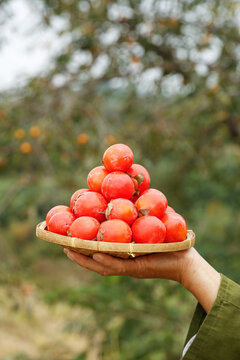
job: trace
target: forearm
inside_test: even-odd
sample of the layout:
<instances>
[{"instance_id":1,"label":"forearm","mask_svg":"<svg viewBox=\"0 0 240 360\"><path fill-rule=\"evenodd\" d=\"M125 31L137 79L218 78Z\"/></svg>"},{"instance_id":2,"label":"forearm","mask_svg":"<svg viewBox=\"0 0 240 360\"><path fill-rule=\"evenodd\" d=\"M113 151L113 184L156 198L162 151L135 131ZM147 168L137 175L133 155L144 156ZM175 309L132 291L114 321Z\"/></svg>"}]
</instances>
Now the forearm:
<instances>
[{"instance_id":1,"label":"forearm","mask_svg":"<svg viewBox=\"0 0 240 360\"><path fill-rule=\"evenodd\" d=\"M181 280L182 284L186 289L192 293L205 310L207 312L210 310L217 296L218 291L220 284L221 279L220 275L211 265L206 262L194 248L191 248L186 255L186 262L185 260L186 267L183 271L182 279Z\"/></svg>"}]
</instances>

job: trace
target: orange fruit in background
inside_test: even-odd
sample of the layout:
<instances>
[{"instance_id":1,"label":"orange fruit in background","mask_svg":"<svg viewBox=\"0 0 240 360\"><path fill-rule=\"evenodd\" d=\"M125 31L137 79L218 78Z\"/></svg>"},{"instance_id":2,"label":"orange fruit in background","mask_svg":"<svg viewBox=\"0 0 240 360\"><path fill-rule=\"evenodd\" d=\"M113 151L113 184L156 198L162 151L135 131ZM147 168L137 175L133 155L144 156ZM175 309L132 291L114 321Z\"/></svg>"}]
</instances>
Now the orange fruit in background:
<instances>
[{"instance_id":1,"label":"orange fruit in background","mask_svg":"<svg viewBox=\"0 0 240 360\"><path fill-rule=\"evenodd\" d=\"M32 126L29 131L30 135L35 138L39 136L41 133L41 129L37 126Z\"/></svg>"},{"instance_id":2,"label":"orange fruit in background","mask_svg":"<svg viewBox=\"0 0 240 360\"><path fill-rule=\"evenodd\" d=\"M19 129L16 129L14 133L14 137L20 140L24 138L26 134L25 130L21 128L17 128Z\"/></svg>"},{"instance_id":3,"label":"orange fruit in background","mask_svg":"<svg viewBox=\"0 0 240 360\"><path fill-rule=\"evenodd\" d=\"M88 143L89 139L89 136L87 134L83 133L79 134L77 138L77 142L82 145Z\"/></svg>"},{"instance_id":4,"label":"orange fruit in background","mask_svg":"<svg viewBox=\"0 0 240 360\"><path fill-rule=\"evenodd\" d=\"M20 146L20 151L24 154L28 154L32 152L32 145L28 142L23 142Z\"/></svg>"},{"instance_id":5,"label":"orange fruit in background","mask_svg":"<svg viewBox=\"0 0 240 360\"><path fill-rule=\"evenodd\" d=\"M116 137L113 135L110 134L106 136L105 139L105 140L108 145L112 145L116 143Z\"/></svg>"},{"instance_id":6,"label":"orange fruit in background","mask_svg":"<svg viewBox=\"0 0 240 360\"><path fill-rule=\"evenodd\" d=\"M2 120L6 118L7 117L7 113L2 109L0 109L0 120Z\"/></svg>"}]
</instances>

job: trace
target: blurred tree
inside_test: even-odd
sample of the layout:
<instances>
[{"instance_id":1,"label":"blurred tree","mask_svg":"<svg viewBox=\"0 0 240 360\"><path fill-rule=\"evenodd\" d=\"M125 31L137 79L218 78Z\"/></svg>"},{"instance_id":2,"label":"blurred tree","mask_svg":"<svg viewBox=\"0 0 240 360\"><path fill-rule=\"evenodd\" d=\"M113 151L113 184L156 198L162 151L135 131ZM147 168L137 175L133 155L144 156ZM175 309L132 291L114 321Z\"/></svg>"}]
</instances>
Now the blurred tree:
<instances>
[{"instance_id":1,"label":"blurred tree","mask_svg":"<svg viewBox=\"0 0 240 360\"><path fill-rule=\"evenodd\" d=\"M170 204L185 216L188 224L197 234L197 248L221 271L239 281L238 267L240 228L240 111L239 92L240 88L239 25L240 5L238 1L207 1L201 2L192 0L126 1L113 1L38 0L35 5L42 16L42 26L53 27L56 21L61 21L62 27L58 34L63 44L62 48L42 75L29 80L25 86L1 94L0 107L0 197L1 201L0 220L6 226L20 220L43 218L49 208L57 203L68 202L73 191L86 185L86 177L91 168L99 164L104 149L115 142L125 142L133 148L136 162L140 162L150 170L153 186L162 190L167 196ZM172 290L177 288L154 281L142 282L126 279L111 279L100 281L97 277L90 288L73 289L70 295L60 293L70 304L81 303L94 309L99 327L104 329L105 336L102 359L175 359L180 349L180 341L175 328L182 334L180 318L185 316L184 299ZM58 288L46 296L52 301L58 300ZM165 295L155 302L152 292L157 294L162 291ZM119 289L124 289L129 298L124 299ZM144 307L150 303L148 314L144 316ZM142 327L135 320L138 314Z\"/></svg>"}]
</instances>

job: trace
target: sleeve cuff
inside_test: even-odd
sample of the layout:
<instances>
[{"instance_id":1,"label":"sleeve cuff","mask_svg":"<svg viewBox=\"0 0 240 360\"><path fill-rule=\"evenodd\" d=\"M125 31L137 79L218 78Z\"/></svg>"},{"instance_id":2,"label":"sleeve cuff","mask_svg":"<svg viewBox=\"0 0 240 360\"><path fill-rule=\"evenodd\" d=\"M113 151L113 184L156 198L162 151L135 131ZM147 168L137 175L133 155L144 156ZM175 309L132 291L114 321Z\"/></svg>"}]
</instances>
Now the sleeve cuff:
<instances>
[{"instance_id":1,"label":"sleeve cuff","mask_svg":"<svg viewBox=\"0 0 240 360\"><path fill-rule=\"evenodd\" d=\"M195 335L196 336L183 359L186 360L199 360L224 359L231 358L231 360L239 360L240 348L240 337L239 333L240 313L240 286L221 274L221 282L217 297L211 309L207 314L200 304L198 303L189 329L185 344Z\"/></svg>"}]
</instances>

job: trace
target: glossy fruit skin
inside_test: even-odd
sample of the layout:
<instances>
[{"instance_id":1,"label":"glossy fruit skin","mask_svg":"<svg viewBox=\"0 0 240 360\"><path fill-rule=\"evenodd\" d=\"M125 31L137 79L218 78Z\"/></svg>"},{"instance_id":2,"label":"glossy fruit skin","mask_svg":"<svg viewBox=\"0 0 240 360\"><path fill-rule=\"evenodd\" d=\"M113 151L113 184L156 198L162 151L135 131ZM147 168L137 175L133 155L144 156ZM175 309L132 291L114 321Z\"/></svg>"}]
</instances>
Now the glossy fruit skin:
<instances>
[{"instance_id":1,"label":"glossy fruit skin","mask_svg":"<svg viewBox=\"0 0 240 360\"><path fill-rule=\"evenodd\" d=\"M173 242L180 242L185 240L187 235L187 226L184 218L180 215L176 213L171 213L169 212L164 215L161 220L164 224L165 226L167 231L165 241L170 243Z\"/></svg>"},{"instance_id":2,"label":"glossy fruit skin","mask_svg":"<svg viewBox=\"0 0 240 360\"><path fill-rule=\"evenodd\" d=\"M74 192L72 196L70 202L70 206L72 210L73 208L73 206L75 201L80 193L82 193L90 191L89 189L83 188L84 189L80 189Z\"/></svg>"},{"instance_id":3,"label":"glossy fruit skin","mask_svg":"<svg viewBox=\"0 0 240 360\"><path fill-rule=\"evenodd\" d=\"M124 221L129 225L131 226L136 219L138 215L137 209L136 208L134 204L129 200L120 198L120 199L112 199L108 205L105 215L108 220L113 219L119 219Z\"/></svg>"},{"instance_id":4,"label":"glossy fruit skin","mask_svg":"<svg viewBox=\"0 0 240 360\"><path fill-rule=\"evenodd\" d=\"M97 238L97 234L100 226L100 224L95 218L86 216L82 216L82 217L77 218L71 225L68 232L68 235L79 238L80 239L89 240L93 240Z\"/></svg>"},{"instance_id":5,"label":"glossy fruit skin","mask_svg":"<svg viewBox=\"0 0 240 360\"><path fill-rule=\"evenodd\" d=\"M154 189L148 189L143 192L143 193L138 199L135 204L139 214L139 216L148 215L155 216L159 218L160 219L164 214L168 204L167 199L163 193L158 190Z\"/></svg>"},{"instance_id":6,"label":"glossy fruit skin","mask_svg":"<svg viewBox=\"0 0 240 360\"><path fill-rule=\"evenodd\" d=\"M168 206L167 207L165 213L165 214L170 212L171 213L176 213L174 209L172 207Z\"/></svg>"},{"instance_id":7,"label":"glossy fruit skin","mask_svg":"<svg viewBox=\"0 0 240 360\"><path fill-rule=\"evenodd\" d=\"M94 218L101 222L105 220L105 213L107 206L107 202L104 197L100 194L96 192L89 191L79 195L73 206L73 212L74 214L77 218L83 216L89 216Z\"/></svg>"},{"instance_id":8,"label":"glossy fruit skin","mask_svg":"<svg viewBox=\"0 0 240 360\"><path fill-rule=\"evenodd\" d=\"M102 183L104 179L109 173L109 171L103 166L99 166L97 167L96 167L90 171L87 178L87 182L90 190L101 193L101 189Z\"/></svg>"},{"instance_id":9,"label":"glossy fruit skin","mask_svg":"<svg viewBox=\"0 0 240 360\"><path fill-rule=\"evenodd\" d=\"M154 216L144 216L139 218L133 223L132 228L133 240L137 243L151 243L149 244L158 243L163 243L165 239L166 235L166 228L162 222L161 220Z\"/></svg>"},{"instance_id":10,"label":"glossy fruit skin","mask_svg":"<svg viewBox=\"0 0 240 360\"><path fill-rule=\"evenodd\" d=\"M48 231L66 236L68 232L69 228L75 219L75 217L72 213L65 211L61 212L58 212L53 215L50 220L48 226Z\"/></svg>"},{"instance_id":11,"label":"glossy fruit skin","mask_svg":"<svg viewBox=\"0 0 240 360\"><path fill-rule=\"evenodd\" d=\"M134 184L130 176L129 176L125 173L118 171L111 173L107 175L103 181L101 191L104 197L109 201L112 199L122 198L129 199L131 198L135 191Z\"/></svg>"},{"instance_id":12,"label":"glossy fruit skin","mask_svg":"<svg viewBox=\"0 0 240 360\"><path fill-rule=\"evenodd\" d=\"M111 146L105 151L105 152L103 156L103 163L106 169L110 171L111 172L116 171L120 171L125 172L132 166L134 158L132 150L126 145L124 144L115 144Z\"/></svg>"},{"instance_id":13,"label":"glossy fruit skin","mask_svg":"<svg viewBox=\"0 0 240 360\"><path fill-rule=\"evenodd\" d=\"M121 220L117 219L111 219L113 220L108 220L102 223L98 232L97 239L98 241L111 242L126 243L130 243L132 239L132 233L131 229L127 223Z\"/></svg>"},{"instance_id":14,"label":"glossy fruit skin","mask_svg":"<svg viewBox=\"0 0 240 360\"><path fill-rule=\"evenodd\" d=\"M69 213L72 213L71 207L70 209L68 206L62 205L58 205L54 207L49 210L46 216L46 225L48 226L50 220L52 216L59 212L61 212L65 211Z\"/></svg>"},{"instance_id":15,"label":"glossy fruit skin","mask_svg":"<svg viewBox=\"0 0 240 360\"><path fill-rule=\"evenodd\" d=\"M128 173L132 178L136 179L138 183L138 187L139 193L140 194L148 188L150 184L150 176L148 172L142 165L138 164L133 164L129 170L128 168Z\"/></svg>"}]
</instances>

